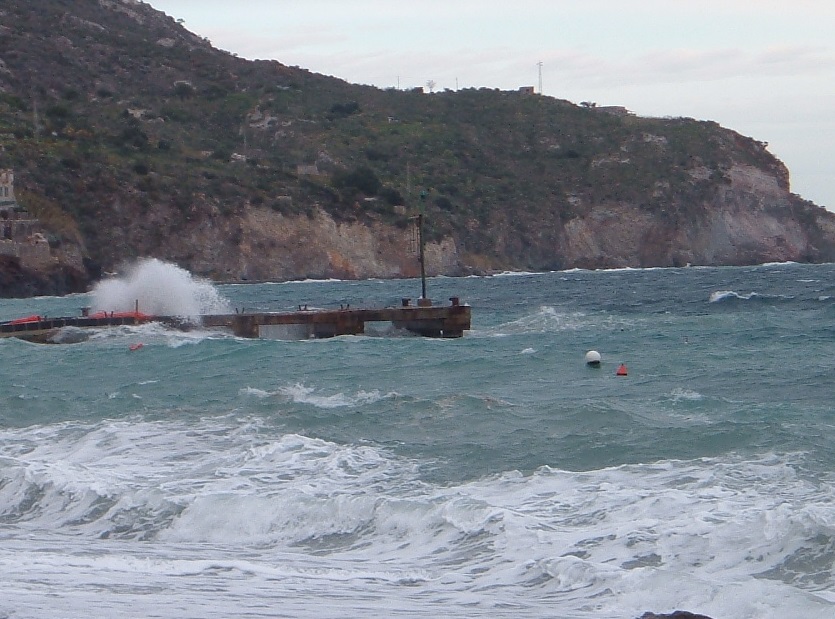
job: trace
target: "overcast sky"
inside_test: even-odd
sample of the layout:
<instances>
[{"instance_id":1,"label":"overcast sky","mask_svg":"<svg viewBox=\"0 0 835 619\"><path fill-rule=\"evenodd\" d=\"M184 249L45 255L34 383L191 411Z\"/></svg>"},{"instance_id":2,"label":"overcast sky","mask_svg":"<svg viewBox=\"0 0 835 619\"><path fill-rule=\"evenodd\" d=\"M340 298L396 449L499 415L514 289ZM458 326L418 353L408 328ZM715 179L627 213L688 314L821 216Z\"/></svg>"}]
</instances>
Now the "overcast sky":
<instances>
[{"instance_id":1,"label":"overcast sky","mask_svg":"<svg viewBox=\"0 0 835 619\"><path fill-rule=\"evenodd\" d=\"M271 59L356 83L387 87L412 88L434 80L437 89L484 87L514 90L521 86L541 86L545 95L572 101L624 106L641 116L683 116L713 121L769 144L769 150L789 167L793 192L835 211L835 0L245 0L148 0L153 7L183 21L187 29L210 40L214 46L249 59Z\"/></svg>"}]
</instances>

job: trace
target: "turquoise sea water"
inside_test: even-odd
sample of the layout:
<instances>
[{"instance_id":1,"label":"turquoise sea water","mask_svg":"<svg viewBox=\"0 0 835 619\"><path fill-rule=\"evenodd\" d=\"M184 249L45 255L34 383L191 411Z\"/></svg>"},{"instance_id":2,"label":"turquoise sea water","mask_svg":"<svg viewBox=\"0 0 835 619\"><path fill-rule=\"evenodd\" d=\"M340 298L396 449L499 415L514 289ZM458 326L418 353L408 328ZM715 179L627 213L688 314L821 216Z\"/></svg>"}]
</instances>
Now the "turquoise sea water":
<instances>
[{"instance_id":1,"label":"turquoise sea water","mask_svg":"<svg viewBox=\"0 0 835 619\"><path fill-rule=\"evenodd\" d=\"M835 265L781 265L750 267L563 272L429 281L429 295L443 304L454 294L473 307L473 330L460 340L432 340L389 333L384 326L366 336L313 341L246 340L200 329L183 333L156 325L103 330L76 344L43 345L0 339L0 617L20 619L112 617L505 617L624 618L682 609L722 618L835 617ZM150 281L117 283L98 295L0 301L0 321L36 313L52 316L74 315L105 297L142 297L142 307L172 300L184 306L288 310L303 304L322 307L391 305L420 292L418 281L310 282L211 287L159 263ZM604 357L601 369L587 368L583 355L593 348ZM629 375L614 375L622 362Z\"/></svg>"}]
</instances>

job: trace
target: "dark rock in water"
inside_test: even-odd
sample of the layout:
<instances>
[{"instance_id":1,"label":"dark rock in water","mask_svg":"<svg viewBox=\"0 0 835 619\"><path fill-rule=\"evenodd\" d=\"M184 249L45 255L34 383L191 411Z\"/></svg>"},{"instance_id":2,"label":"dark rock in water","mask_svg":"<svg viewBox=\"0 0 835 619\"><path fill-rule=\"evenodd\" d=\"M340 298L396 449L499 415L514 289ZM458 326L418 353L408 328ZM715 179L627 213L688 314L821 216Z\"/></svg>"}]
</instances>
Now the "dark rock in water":
<instances>
[{"instance_id":1,"label":"dark rock in water","mask_svg":"<svg viewBox=\"0 0 835 619\"><path fill-rule=\"evenodd\" d=\"M49 336L47 340L49 343L60 344L73 344L88 341L91 335L89 329L68 326L57 330L56 332Z\"/></svg>"},{"instance_id":2,"label":"dark rock in water","mask_svg":"<svg viewBox=\"0 0 835 619\"><path fill-rule=\"evenodd\" d=\"M667 614L659 614L648 612L641 616L639 619L712 619L705 615L697 614L685 611L674 611L673 613Z\"/></svg>"}]
</instances>

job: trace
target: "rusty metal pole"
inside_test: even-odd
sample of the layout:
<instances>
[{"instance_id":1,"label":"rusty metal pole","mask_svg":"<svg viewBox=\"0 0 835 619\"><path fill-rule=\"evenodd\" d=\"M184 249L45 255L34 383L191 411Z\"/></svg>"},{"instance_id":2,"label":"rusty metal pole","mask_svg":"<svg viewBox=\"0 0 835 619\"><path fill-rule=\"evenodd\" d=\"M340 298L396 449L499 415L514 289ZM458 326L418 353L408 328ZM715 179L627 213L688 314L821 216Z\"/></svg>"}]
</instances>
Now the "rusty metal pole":
<instances>
[{"instance_id":1,"label":"rusty metal pole","mask_svg":"<svg viewBox=\"0 0 835 619\"><path fill-rule=\"evenodd\" d=\"M423 299L427 298L426 282L425 263L424 237L423 224L423 215L422 213L418 215L419 237L419 241L420 245L419 250L419 257L421 274L422 294Z\"/></svg>"},{"instance_id":2,"label":"rusty metal pole","mask_svg":"<svg viewBox=\"0 0 835 619\"><path fill-rule=\"evenodd\" d=\"M419 257L421 274L422 294L422 299L427 299L426 281L425 260L424 226L424 206L427 193L424 189L420 195L421 201L420 212L418 216L419 242Z\"/></svg>"}]
</instances>

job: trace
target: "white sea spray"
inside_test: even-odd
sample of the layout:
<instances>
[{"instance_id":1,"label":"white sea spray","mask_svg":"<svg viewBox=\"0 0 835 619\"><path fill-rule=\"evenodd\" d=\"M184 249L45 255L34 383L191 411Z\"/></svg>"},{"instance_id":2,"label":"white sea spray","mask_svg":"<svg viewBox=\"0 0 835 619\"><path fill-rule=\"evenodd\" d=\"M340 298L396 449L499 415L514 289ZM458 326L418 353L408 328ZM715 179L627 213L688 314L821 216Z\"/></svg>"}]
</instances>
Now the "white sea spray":
<instances>
[{"instance_id":1,"label":"white sea spray","mask_svg":"<svg viewBox=\"0 0 835 619\"><path fill-rule=\"evenodd\" d=\"M197 278L184 269L172 264L155 259L144 259L128 267L123 276L106 279L99 282L92 291L93 302L92 311L129 312L136 309L147 314L163 316L195 317L205 314L228 313L230 306L228 301L222 297L211 282Z\"/></svg>"}]
</instances>

